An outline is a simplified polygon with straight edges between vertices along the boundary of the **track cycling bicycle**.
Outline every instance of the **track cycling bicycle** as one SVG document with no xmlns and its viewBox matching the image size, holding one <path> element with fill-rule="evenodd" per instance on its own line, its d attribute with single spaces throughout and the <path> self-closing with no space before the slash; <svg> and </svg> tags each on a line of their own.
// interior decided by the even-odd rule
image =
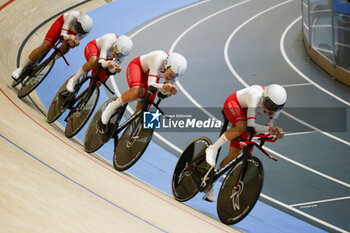
<svg viewBox="0 0 350 233">
<path fill-rule="evenodd" d="M 223 175 L 227 173 L 222 183 L 219 193 L 217 203 L 217 212 L 220 220 L 224 223 L 230 225 L 237 223 L 246 217 L 253 208 L 260 195 L 262 188 L 264 176 L 264 172 L 262 162 L 256 157 L 251 155 L 255 146 L 272 160 L 276 161 L 278 160 L 267 153 L 263 148 L 264 142 L 275 142 L 277 138 L 261 134 L 255 134 L 254 129 L 248 127 L 249 136 L 248 140 L 243 140 L 237 137 L 243 149 L 239 155 L 217 171 L 212 170 L 210 165 L 206 161 L 206 156 L 205 151 L 212 143 L 208 138 L 204 137 L 197 138 L 188 145 L 179 158 L 174 170 L 172 180 L 172 191 L 174 198 L 178 201 L 183 202 L 188 200 L 195 196 L 198 192 L 205 192 L 209 191 L 215 181 Z M 226 131 L 228 125 L 228 121 L 224 115 L 224 123 L 220 135 Z M 252 140 L 254 138 L 260 139 L 260 144 Z M 221 147 L 218 151 L 218 159 Z"/>
<path fill-rule="evenodd" d="M 80 81 L 76 84 L 74 92 L 69 92 L 66 90 L 66 86 L 69 80 L 72 76 L 68 79 L 65 82 L 61 87 L 55 96 L 49 108 L 47 115 L 47 122 L 51 123 L 58 119 L 68 108 L 70 110 L 65 120 L 67 123 L 65 129 L 65 136 L 69 138 L 77 134 L 84 126 L 89 119 L 93 112 L 95 108 L 99 98 L 100 92 L 98 82 L 105 86 L 108 91 L 112 94 L 114 93 L 105 83 L 112 74 L 108 69 L 104 68 L 99 64 L 97 71 L 93 76 L 86 74 L 82 77 Z M 104 82 L 97 76 L 99 72 L 103 71 L 103 69 L 106 73 L 106 78 Z M 88 82 L 89 80 L 90 82 L 87 88 L 80 93 L 79 94 L 80 90 L 84 84 Z"/>
<path fill-rule="evenodd" d="M 113 97 L 105 102 L 99 109 L 91 121 L 85 135 L 84 144 L 84 148 L 89 154 L 99 149 L 104 144 L 108 142 L 110 138 L 114 138 L 114 148 L 113 164 L 115 169 L 119 171 L 123 171 L 131 167 L 140 159 L 147 147 L 153 135 L 154 129 L 144 128 L 143 126 L 144 112 L 148 111 L 152 105 L 164 116 L 164 112 L 158 106 L 163 99 L 168 97 L 168 95 L 158 91 L 156 87 L 150 86 L 147 97 L 141 100 L 143 103 L 142 109 L 136 113 L 134 113 L 131 117 L 121 124 L 119 124 L 127 107 L 127 103 L 122 105 L 114 112 L 109 121 L 106 133 L 101 133 L 98 127 L 98 122 L 100 121 L 102 113 L 110 102 L 116 100 L 117 97 Z M 157 92 L 158 99 L 157 102 L 150 100 L 151 95 Z M 122 136 L 118 139 L 118 134 L 124 129 Z"/>
<path fill-rule="evenodd" d="M 69 67 L 69 64 L 65 57 L 63 52 L 57 46 L 63 41 L 59 41 L 54 45 L 49 47 L 55 50 L 48 58 L 44 60 L 46 56 L 50 51 L 49 49 L 42 57 L 32 64 L 24 67 L 20 77 L 12 82 L 11 86 L 14 87 L 21 83 L 22 85 L 19 90 L 17 95 L 19 98 L 23 98 L 32 92 L 35 88 L 41 84 L 41 83 L 47 76 L 51 70 L 55 62 L 56 57 L 59 53 Z"/>
</svg>

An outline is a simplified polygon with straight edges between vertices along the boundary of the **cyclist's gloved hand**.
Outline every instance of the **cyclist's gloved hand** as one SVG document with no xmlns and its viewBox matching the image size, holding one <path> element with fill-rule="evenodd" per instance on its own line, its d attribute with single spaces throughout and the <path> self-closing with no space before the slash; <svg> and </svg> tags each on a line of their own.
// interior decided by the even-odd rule
<svg viewBox="0 0 350 233">
<path fill-rule="evenodd" d="M 163 89 L 165 92 L 169 92 L 170 94 L 175 95 L 177 93 L 177 89 L 176 86 L 167 83 L 163 85 Z"/>
<path fill-rule="evenodd" d="M 210 146 L 206 149 L 206 161 L 210 166 L 214 167 L 216 163 L 216 159 L 218 150 L 212 145 Z"/>
<path fill-rule="evenodd" d="M 74 35 L 67 35 L 69 36 L 65 37 L 65 39 L 68 43 L 70 47 L 75 47 L 76 43 L 77 40 L 76 40 Z"/>
<path fill-rule="evenodd" d="M 103 68 L 107 68 L 109 72 L 113 75 L 116 73 L 119 73 L 121 70 L 121 66 L 116 64 L 114 61 L 109 61 L 104 64 L 100 63 Z"/>
<path fill-rule="evenodd" d="M 275 135 L 278 139 L 282 138 L 284 136 L 284 132 L 283 129 L 276 127 L 272 126 L 270 127 L 269 128 L 269 132 L 271 135 Z"/>
</svg>

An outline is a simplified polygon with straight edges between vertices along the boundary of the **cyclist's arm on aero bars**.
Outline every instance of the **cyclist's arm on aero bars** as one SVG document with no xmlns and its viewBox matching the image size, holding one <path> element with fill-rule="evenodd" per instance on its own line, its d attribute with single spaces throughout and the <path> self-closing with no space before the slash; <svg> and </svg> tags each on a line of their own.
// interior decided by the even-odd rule
<svg viewBox="0 0 350 233">
<path fill-rule="evenodd" d="M 154 56 L 150 62 L 149 60 L 149 67 L 148 82 L 148 86 L 152 86 L 157 88 L 159 90 L 163 90 L 163 84 L 157 83 L 158 75 L 158 71 L 159 71 L 163 61 L 161 60 L 159 56 Z"/>
<path fill-rule="evenodd" d="M 148 86 L 152 86 L 151 85 L 155 87 L 161 92 L 165 95 L 167 95 L 168 96 L 172 94 L 165 92 L 163 88 L 164 84 L 170 84 L 175 85 L 175 81 L 177 80 L 168 80 L 164 81 L 164 83 L 163 84 L 157 83 L 156 82 L 158 77 L 155 75 L 151 74 L 151 71 L 148 77 Z"/>
<path fill-rule="evenodd" d="M 159 90 L 165 91 L 163 90 L 163 86 L 164 84 L 157 83 L 157 77 L 158 79 L 157 75 L 151 74 L 151 71 L 148 76 L 148 86 L 152 86 L 158 89 Z"/>
<path fill-rule="evenodd" d="M 60 33 L 62 39 L 64 40 L 68 40 L 68 35 L 69 37 L 68 33 L 71 28 L 70 29 L 70 24 L 71 26 L 76 17 L 73 13 L 74 12 L 67 12 L 69 13 L 65 13 L 63 17 L 64 17 L 64 23 L 62 27 L 61 34 Z"/>
<path fill-rule="evenodd" d="M 100 41 L 98 42 L 102 44 L 100 51 L 100 55 L 99 58 L 98 63 L 100 63 L 102 67 L 103 68 L 107 69 L 108 67 L 108 62 L 112 60 L 107 60 L 107 55 L 109 50 L 113 49 L 113 44 L 114 42 L 112 38 L 107 34 L 108 35 L 105 35 L 99 39 Z M 113 69 L 108 69 L 110 73 L 115 74 L 115 68 L 111 68 Z"/>
</svg>

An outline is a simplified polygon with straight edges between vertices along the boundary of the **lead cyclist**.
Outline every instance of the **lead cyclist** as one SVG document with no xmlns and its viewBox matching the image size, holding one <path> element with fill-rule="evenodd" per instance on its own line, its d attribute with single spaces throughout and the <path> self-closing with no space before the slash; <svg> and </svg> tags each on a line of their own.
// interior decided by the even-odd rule
<svg viewBox="0 0 350 233">
<path fill-rule="evenodd" d="M 283 129 L 273 126 L 275 121 L 278 117 L 287 100 L 287 94 L 285 89 L 281 86 L 277 84 L 272 84 L 265 87 L 258 85 L 254 85 L 240 90 L 230 95 L 226 100 L 224 104 L 224 116 L 232 123 L 232 127 L 224 132 L 217 141 L 206 149 L 206 160 L 213 170 L 215 166 L 218 149 L 229 140 L 231 141 L 228 155 L 224 158 L 220 164 L 220 169 L 233 159 L 238 156 L 242 149 L 238 141 L 233 139 L 237 137 L 247 140 L 249 133 L 246 128 L 252 129 L 257 133 L 269 133 L 276 136 L 277 138 L 281 138 L 285 135 Z M 256 113 L 269 115 L 266 125 L 260 125 L 255 123 L 256 117 Z M 211 189 L 206 193 L 203 199 L 210 202 L 216 202 L 213 185 Z"/>
</svg>

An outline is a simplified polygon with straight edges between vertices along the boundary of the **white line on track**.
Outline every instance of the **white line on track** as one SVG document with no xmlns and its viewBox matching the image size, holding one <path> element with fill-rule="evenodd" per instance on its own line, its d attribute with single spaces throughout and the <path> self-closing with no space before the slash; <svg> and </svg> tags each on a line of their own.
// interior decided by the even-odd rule
<svg viewBox="0 0 350 233">
<path fill-rule="evenodd" d="M 210 15 L 197 22 L 184 31 L 173 43 L 169 51 L 170 52 L 172 52 L 176 46 L 179 41 L 190 31 L 197 26 L 207 20 L 213 17 L 226 11 L 241 5 L 245 3 L 252 1 L 250 0 L 246 0 L 241 2 L 240 2 L 225 8 Z M 185 89 L 177 79 L 176 84 L 179 88 L 184 94 L 194 105 L 211 118 L 218 120 L 217 118 L 210 113 L 197 102 Z"/>
<path fill-rule="evenodd" d="M 279 205 L 289 209 L 297 213 L 315 221 L 326 226 L 341 232 L 346 232 L 346 231 L 333 225 L 307 214 L 293 207 L 289 206 L 262 193 L 261 194 L 262 197 L 275 203 Z M 192 5 L 173 12 L 158 19 L 145 26 L 136 32 L 131 35 L 133 37 L 146 28 L 156 23 L 169 16 L 190 8 L 197 6 L 204 3 L 209 1 L 204 1 L 197 4 Z M 249 20 L 239 27 L 237 31 L 247 23 L 254 19 L 260 15 L 270 10 L 287 3 L 291 2 L 293 0 L 289 0 L 278 4 L 260 13 Z M 156 136 L 178 152 L 182 153 L 182 150 L 155 132 L 155 136 Z M 238 74 L 234 70 L 231 64 L 229 62 L 228 65 L 231 71 L 233 70 L 236 75 L 234 74 L 236 77 L 243 85 L 248 86 Z M 112 79 L 112 85 L 118 95 L 120 96 L 120 93 L 118 89 L 114 79 Z M 265 149 L 276 155 L 281 155 L 281 158 L 286 158 L 286 157 L 272 150 L 265 147 Z M 225 46 L 225 60 L 227 56 L 227 61 L 229 61 L 227 54 L 228 41 Z M 193 103 L 198 107 L 204 108 L 200 106 L 200 104 L 191 97 L 190 100 L 192 99 Z M 132 109 L 128 106 L 128 110 L 131 114 L 133 113 Z M 287 159 L 295 164 L 299 164 L 298 163 L 287 158 Z M 306 170 L 318 172 L 310 168 Z M 343 183 L 340 181 L 336 181 L 336 179 L 329 177 L 339 183 Z M 186 93 L 190 96 L 187 91 L 183 92 Z M 304 168 L 308 168 L 306 166 L 302 165 Z M 231 39 L 234 34 L 231 34 Z M 173 49 L 175 46 L 170 47 Z M 328 175 L 322 175 L 325 177 Z M 179 85 L 183 88 L 181 84 Z M 350 185 L 345 183 L 346 185 Z"/>
<path fill-rule="evenodd" d="M 301 19 L 301 16 L 300 16 L 291 23 L 285 30 L 282 34 L 280 41 L 280 49 L 283 57 L 290 67 L 305 80 L 311 83 L 317 88 L 322 91 L 348 106 L 350 106 L 350 103 L 322 87 L 318 84 L 316 83 L 308 77 L 302 72 L 291 62 L 286 53 L 284 46 L 285 39 L 286 35 L 293 25 Z"/>
<path fill-rule="evenodd" d="M 299 214 L 303 216 L 321 224 L 342 233 L 349 233 L 349 232 L 343 229 L 333 225 L 329 223 L 319 219 L 313 216 L 301 211 L 298 209 L 288 205 L 270 197 L 265 195 L 261 193 L 261 197 L 262 197 L 281 206 Z"/>
<path fill-rule="evenodd" d="M 284 87 L 293 87 L 300 86 L 304 86 L 313 85 L 310 83 L 301 83 L 299 84 L 293 84 L 281 85 Z"/>
<path fill-rule="evenodd" d="M 210 1 L 211 0 L 205 0 L 200 2 L 180 9 L 172 12 L 161 17 L 153 21 L 141 28 L 137 31 L 130 35 L 131 39 L 132 38 L 142 31 L 156 23 L 170 16 L 178 13 L 191 8 L 195 7 L 199 5 L 201 5 Z"/>
<path fill-rule="evenodd" d="M 151 22 L 138 30 L 131 35 L 129 36 L 132 38 L 142 31 L 156 23 L 170 16 L 178 13 L 183 11 L 200 5 L 206 3 L 210 1 L 211 0 L 205 0 L 200 2 L 180 9 L 172 12 L 161 17 Z M 154 131 L 154 135 L 167 144 L 176 151 L 180 153 L 182 153 L 183 150 L 178 147 L 160 135 L 159 133 L 155 132 Z M 111 79 L 111 82 L 113 87 L 117 94 L 117 96 L 121 96 L 121 94 L 115 82 L 115 79 Z M 133 114 L 134 111 L 128 105 L 127 109 L 130 114 Z"/>
<path fill-rule="evenodd" d="M 224 56 L 225 56 L 225 60 L 229 68 L 233 74 L 243 85 L 247 87 L 249 86 L 237 72 L 236 72 L 231 63 L 228 56 L 228 49 L 230 42 L 235 34 L 244 26 L 251 21 L 261 15 L 273 9 L 288 3 L 292 1 L 290 0 L 286 0 L 288 1 L 283 2 L 265 10 L 257 14 L 246 21 L 234 30 L 229 37 L 225 45 Z M 316 174 L 340 184 L 345 186 L 350 188 L 350 184 L 344 182 L 324 174 L 306 166 L 299 163 L 275 151 L 265 147 L 265 149 L 274 154 L 296 165 Z M 324 132 L 317 128 L 303 121 L 284 111 L 281 112 L 296 121 L 316 131 L 326 135 L 339 141 L 345 144 L 350 145 L 350 143 L 334 136 L 328 133 Z"/>
<path fill-rule="evenodd" d="M 343 200 L 350 199 L 350 196 L 346 196 L 346 197 L 335 198 L 322 200 L 310 202 L 301 203 L 290 205 L 292 207 L 301 206 L 308 205 L 312 205 L 314 204 L 323 203 L 337 201 Z"/>
<path fill-rule="evenodd" d="M 289 209 L 306 217 L 333 229 L 335 229 L 342 232 L 346 232 L 344 230 L 324 221 L 307 214 L 287 205 L 268 196 L 263 194 L 260 194 L 265 198 Z M 266 148 L 267 150 L 276 155 L 279 155 L 279 157 L 283 158 L 292 163 L 305 169 L 315 173 L 323 177 L 346 186 L 349 187 L 349 184 L 333 178 L 317 171 L 299 163 L 288 158 L 270 149 Z M 235 33 L 242 27 L 246 24 L 262 14 L 263 14 L 271 10 L 287 3 L 291 2 L 293 0 L 290 0 L 283 2 L 272 7 L 266 10 L 261 12 L 250 19 L 237 28 L 234 33 L 231 34 L 230 38 L 232 38 Z M 228 66 L 231 66 L 231 72 L 232 70 L 238 75 L 235 75 L 241 82 L 243 85 L 248 86 L 243 80 L 234 70 L 231 64 L 229 62 Z M 227 54 L 229 41 L 225 44 L 225 61 L 229 60 Z M 196 100 L 194 103 L 192 96 L 190 99 L 196 106 L 204 109 Z M 186 96 L 190 96 L 186 90 Z M 174 50 L 174 45 L 170 47 Z M 174 41 L 177 43 L 178 39 Z M 198 25 L 198 22 L 197 24 L 194 25 Z M 188 32 L 187 30 L 186 33 Z"/>
<path fill-rule="evenodd" d="M 300 119 L 285 111 L 282 111 L 282 113 L 286 115 L 288 117 L 314 130 L 317 131 L 322 134 L 340 142 L 346 145 L 350 146 L 350 142 L 344 140 L 329 133 L 325 132 L 318 128 L 301 120 Z"/>
<path fill-rule="evenodd" d="M 230 43 L 232 39 L 237 33 L 237 32 L 247 24 L 252 21 L 256 18 L 265 13 L 275 8 L 290 2 L 293 0 L 288 0 L 286 1 L 281 3 L 263 11 L 257 14 L 246 21 L 234 30 L 229 37 L 226 42 L 224 52 L 225 61 L 226 61 L 228 67 L 233 74 L 238 80 L 238 81 L 246 87 L 250 86 L 243 80 L 243 79 L 236 71 L 233 67 L 230 61 L 228 54 L 228 48 Z M 289 113 L 288 114 L 285 110 L 280 112 L 300 123 L 311 128 L 311 129 L 316 130 L 321 133 L 340 142 L 349 146 L 350 146 L 350 142 L 344 140 L 329 133 L 323 131 L 312 125 L 305 122 Z M 320 86 L 319 85 L 315 83 L 304 75 L 307 81 L 311 83 L 316 86 Z M 289 30 L 285 30 L 285 32 L 287 31 Z M 281 48 L 281 44 L 280 42 L 280 46 Z"/>
<path fill-rule="evenodd" d="M 314 133 L 319 133 L 316 131 L 307 131 L 305 132 L 290 133 L 287 133 L 283 136 L 291 136 L 302 135 Z"/>
<path fill-rule="evenodd" d="M 329 180 L 344 186 L 348 188 L 350 188 L 350 184 L 340 180 L 332 177 L 316 170 L 311 168 L 296 161 L 291 159 L 287 156 L 281 154 L 273 150 L 266 147 L 263 147 L 265 150 L 277 156 L 282 159 L 291 163 L 297 166 L 317 175 Z"/>
</svg>

